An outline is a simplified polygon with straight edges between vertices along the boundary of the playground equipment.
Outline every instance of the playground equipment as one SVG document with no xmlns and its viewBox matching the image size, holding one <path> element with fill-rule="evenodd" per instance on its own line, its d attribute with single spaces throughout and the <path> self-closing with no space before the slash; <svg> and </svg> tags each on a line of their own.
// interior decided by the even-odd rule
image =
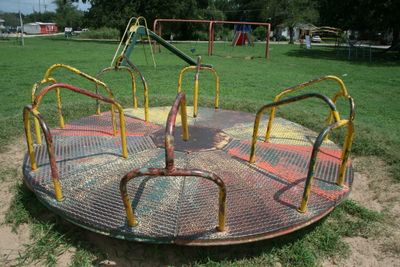
<svg viewBox="0 0 400 267">
<path fill-rule="evenodd" d="M 251 27 L 252 26 L 244 24 L 246 25 L 235 25 L 234 28 L 234 37 L 232 43 L 233 46 L 241 45 L 245 45 L 246 43 L 249 45 L 253 45 L 253 43 L 251 39 L 251 33 L 250 35 L 251 29 Z"/>
<path fill-rule="evenodd" d="M 214 69 L 202 65 L 199 59 L 195 65 L 184 68 L 179 75 L 178 93 L 172 107 L 147 107 L 132 109 L 123 109 L 114 96 L 113 92 L 101 81 L 66 65 L 56 64 L 47 71 L 42 81 L 34 85 L 32 92 L 32 104 L 25 107 L 23 113 L 28 152 L 24 160 L 23 169 L 25 183 L 48 208 L 74 224 L 99 233 L 122 239 L 159 243 L 173 243 L 185 245 L 218 245 L 251 242 L 286 234 L 306 226 L 324 217 L 348 195 L 353 181 L 353 172 L 349 156 L 353 135 L 354 103 L 343 82 L 337 77 L 327 76 L 288 88 L 276 96 L 274 101 L 260 108 L 255 116 L 249 113 L 219 109 L 219 78 Z M 327 106 L 329 113 L 327 124 L 319 134 L 291 121 L 274 117 L 277 107 L 316 98 Z M 183 74 L 195 70 L 194 99 L 199 93 L 199 72 L 211 71 L 216 79 L 215 109 L 199 107 L 196 99 L 194 107 L 187 107 L 182 85 Z M 60 90 L 67 90 L 111 105 L 110 110 L 102 113 L 97 102 L 95 115 L 67 122 L 62 115 Z M 89 80 L 104 90 L 107 96 L 70 85 L 57 82 L 52 73 L 55 68 L 62 68 Z M 41 100 L 51 91 L 55 91 L 61 127 L 50 129 L 39 111 Z M 290 97 L 286 96 L 310 85 L 330 81 L 338 82 L 338 91 L 331 99 L 319 93 L 302 94 Z M 327 138 L 328 134 L 342 127 L 347 127 L 346 139 L 342 149 Z M 335 103 L 340 97 L 348 101 L 350 110 L 348 119 L 342 119 Z M 30 127 L 30 114 L 37 122 L 35 145 Z M 148 122 L 138 118 L 138 113 L 152 112 Z M 129 65 L 133 65 L 124 55 L 116 59 L 118 67 L 123 60 Z M 268 109 L 270 113 L 268 121 L 261 118 Z M 266 126 L 267 132 L 259 134 L 259 128 Z M 43 133 L 45 143 L 41 140 L 40 129 Z M 133 106 L 135 106 L 135 91 L 133 91 Z M 117 112 L 119 121 L 114 118 Z"/>
<path fill-rule="evenodd" d="M 132 101 L 132 105 L 135 110 L 138 106 L 138 102 L 136 94 L 137 87 L 136 84 L 136 78 L 135 73 L 139 76 L 143 85 L 144 99 L 144 118 L 146 122 L 149 122 L 149 111 L 148 104 L 149 106 L 148 94 L 149 90 L 147 82 L 145 78 L 137 66 L 130 61 L 129 58 L 139 38 L 145 37 L 150 45 L 154 67 L 156 65 L 150 39 L 154 40 L 165 47 L 180 58 L 190 65 L 197 65 L 196 61 L 156 34 L 148 29 L 146 19 L 142 17 L 131 17 L 128 22 L 126 28 L 109 67 L 102 69 L 96 76 L 98 79 L 106 73 L 113 71 L 123 71 L 128 73 L 131 79 L 132 93 L 133 98 Z M 202 64 L 202 68 L 212 69 L 212 65 Z M 96 84 L 96 93 L 98 93 L 98 84 Z"/>
<path fill-rule="evenodd" d="M 215 96 L 214 103 L 215 109 L 218 109 L 219 105 L 219 77 L 215 69 L 212 68 L 201 64 L 201 57 L 198 57 L 197 64 L 196 66 L 189 66 L 182 69 L 179 75 L 178 84 L 178 92 L 179 94 L 182 90 L 182 83 L 185 72 L 186 73 L 190 71 L 195 71 L 194 81 L 193 102 L 193 118 L 197 117 L 198 111 L 198 105 L 199 83 L 199 79 L 200 71 L 207 71 L 212 73 L 215 78 Z"/>
<path fill-rule="evenodd" d="M 265 58 L 268 59 L 269 57 L 269 47 L 270 37 L 271 23 L 250 22 L 234 21 L 210 20 L 202 20 L 180 19 L 156 19 L 153 24 L 153 31 L 161 37 L 162 31 L 162 27 L 161 22 L 172 22 L 195 23 L 203 23 L 208 24 L 209 28 L 208 35 L 208 55 L 212 57 L 213 53 L 215 36 L 215 25 L 220 24 L 225 24 L 246 25 L 263 26 L 267 28 L 266 35 L 266 41 Z M 196 64 L 191 64 L 194 65 Z"/>
<path fill-rule="evenodd" d="M 148 29 L 146 20 L 142 17 L 132 17 L 128 22 L 126 29 L 119 45 L 114 55 L 111 65 L 112 66 L 115 64 L 119 53 L 119 57 L 129 58 L 135 46 L 138 39 L 144 36 L 146 37 L 149 44 L 152 55 L 154 65 L 156 64 L 151 46 L 151 38 L 159 44 L 163 46 L 171 52 L 176 55 L 190 65 L 196 65 L 196 61 L 165 40 L 155 33 Z M 124 65 L 127 63 L 123 60 L 120 64 Z M 141 21 L 143 21 L 144 25 L 140 25 Z M 125 38 L 126 38 L 125 44 L 123 45 Z M 133 23 L 131 22 L 136 21 Z"/>
</svg>

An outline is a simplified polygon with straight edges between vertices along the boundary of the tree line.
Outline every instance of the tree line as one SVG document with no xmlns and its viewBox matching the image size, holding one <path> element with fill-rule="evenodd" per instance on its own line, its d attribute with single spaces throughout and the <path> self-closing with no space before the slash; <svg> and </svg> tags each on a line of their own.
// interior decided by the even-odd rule
<svg viewBox="0 0 400 267">
<path fill-rule="evenodd" d="M 310 23 L 315 25 L 336 27 L 345 30 L 359 31 L 362 38 L 367 39 L 375 38 L 380 34 L 393 34 L 392 47 L 398 46 L 400 30 L 400 0 L 356 0 L 348 1 L 326 0 L 178 0 L 121 0 L 117 1 L 101 0 L 54 0 L 57 7 L 56 12 L 36 13 L 28 15 L 25 20 L 35 19 L 45 21 L 54 21 L 61 27 L 88 27 L 97 28 L 106 26 L 119 29 L 122 34 L 129 17 L 143 15 L 150 25 L 157 18 L 217 19 L 222 20 L 230 20 L 271 22 L 273 30 L 280 26 L 288 27 L 290 33 L 298 23 Z M 205 30 L 201 25 L 180 24 L 165 26 L 179 38 L 195 38 Z M 85 12 L 79 11 L 73 3 L 80 2 L 90 2 L 91 8 Z"/>
</svg>

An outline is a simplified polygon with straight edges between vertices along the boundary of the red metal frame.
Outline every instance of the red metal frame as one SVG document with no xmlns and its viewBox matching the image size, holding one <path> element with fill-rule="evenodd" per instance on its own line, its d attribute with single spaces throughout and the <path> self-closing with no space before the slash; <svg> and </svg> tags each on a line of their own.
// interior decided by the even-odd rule
<svg viewBox="0 0 400 267">
<path fill-rule="evenodd" d="M 214 41 L 214 24 L 230 24 L 251 25 L 264 26 L 267 28 L 266 41 L 265 58 L 269 60 L 269 50 L 271 23 L 253 22 L 234 21 L 214 20 L 202 20 L 180 19 L 156 19 L 153 24 L 153 31 L 161 36 L 162 31 L 161 22 L 179 22 L 202 23 L 209 23 L 208 44 L 208 54 L 210 57 L 213 53 Z"/>
</svg>

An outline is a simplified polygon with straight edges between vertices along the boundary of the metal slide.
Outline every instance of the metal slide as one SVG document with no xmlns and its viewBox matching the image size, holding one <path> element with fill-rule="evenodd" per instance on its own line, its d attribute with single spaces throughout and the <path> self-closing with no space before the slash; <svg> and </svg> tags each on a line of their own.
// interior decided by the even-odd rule
<svg viewBox="0 0 400 267">
<path fill-rule="evenodd" d="M 165 40 L 155 33 L 148 29 L 143 26 L 139 26 L 135 27 L 134 31 L 131 36 L 130 44 L 124 49 L 123 53 L 128 59 L 136 43 L 136 41 L 139 36 L 140 35 L 149 36 L 154 40 L 174 54 L 186 62 L 190 65 L 195 66 L 197 65 L 196 60 L 192 58 Z M 125 64 L 125 61 L 123 61 L 122 64 Z"/>
</svg>

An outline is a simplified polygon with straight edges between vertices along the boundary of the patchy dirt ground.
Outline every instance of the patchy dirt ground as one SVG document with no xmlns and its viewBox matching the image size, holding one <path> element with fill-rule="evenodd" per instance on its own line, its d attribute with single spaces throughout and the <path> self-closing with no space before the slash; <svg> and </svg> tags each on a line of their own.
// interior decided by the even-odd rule
<svg viewBox="0 0 400 267">
<path fill-rule="evenodd" d="M 353 188 L 350 198 L 373 210 L 383 212 L 387 215 L 384 228 L 379 237 L 367 239 L 361 237 L 345 238 L 351 249 L 351 253 L 346 259 L 338 261 L 331 259 L 322 262 L 323 266 L 400 266 L 400 184 L 394 184 L 389 177 L 387 168 L 382 160 L 374 157 L 361 157 L 354 160 L 354 164 L 356 172 Z M 16 232 L 13 232 L 12 227 L 4 223 L 5 215 L 9 207 L 12 197 L 12 189 L 18 179 L 22 179 L 21 167 L 25 149 L 25 141 L 20 139 L 4 153 L 0 154 L 0 168 L 1 172 L 0 183 L 0 266 L 10 266 L 16 264 L 18 253 L 24 249 L 24 244 L 30 243 L 29 225 L 21 225 Z M 159 252 L 160 258 L 147 259 L 146 245 L 133 242 L 124 242 L 85 231 L 85 239 L 105 253 L 107 259 L 97 263 L 102 266 L 137 266 L 147 262 L 148 267 L 161 262 L 172 264 L 176 263 L 168 246 L 161 247 Z M 70 248 L 57 259 L 57 266 L 67 266 L 71 263 L 75 248 Z M 132 251 L 139 252 L 132 255 Z M 137 255 L 142 255 L 138 259 Z"/>
<path fill-rule="evenodd" d="M 377 238 L 369 239 L 361 237 L 345 238 L 345 242 L 350 245 L 351 251 L 349 257 L 342 261 L 336 263 L 332 260 L 328 260 L 323 263 L 324 266 L 400 266 L 400 184 L 394 184 L 388 174 L 388 169 L 384 162 L 378 158 L 374 157 L 359 157 L 353 161 L 355 172 L 354 182 L 350 198 L 360 203 L 369 209 L 385 213 L 386 215 L 385 227 Z"/>
<path fill-rule="evenodd" d="M 17 232 L 13 231 L 12 227 L 4 223 L 5 219 L 5 215 L 8 209 L 12 199 L 12 191 L 14 184 L 15 186 L 16 179 L 21 179 L 22 174 L 21 169 L 24 152 L 23 139 L 17 141 L 14 145 L 8 147 L 7 152 L 0 154 L 0 180 L 1 184 L 0 189 L 0 265 L 6 266 L 14 264 L 20 250 L 23 249 L 23 245 L 29 243 L 29 227 L 26 225 L 22 225 Z"/>
</svg>

